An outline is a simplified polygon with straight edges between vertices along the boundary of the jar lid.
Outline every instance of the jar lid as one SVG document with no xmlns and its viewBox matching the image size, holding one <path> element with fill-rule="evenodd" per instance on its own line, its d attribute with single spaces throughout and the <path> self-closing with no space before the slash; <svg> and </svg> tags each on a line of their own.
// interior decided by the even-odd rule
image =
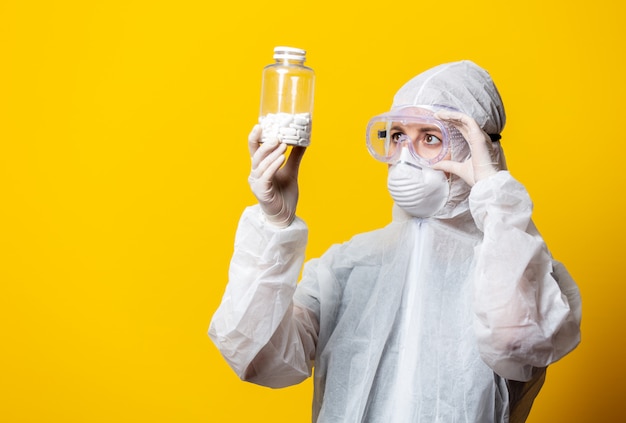
<svg viewBox="0 0 626 423">
<path fill-rule="evenodd" d="M 282 46 L 278 46 L 274 48 L 274 54 L 273 59 L 291 59 L 304 60 L 306 54 L 305 50 L 298 48 Z"/>
</svg>

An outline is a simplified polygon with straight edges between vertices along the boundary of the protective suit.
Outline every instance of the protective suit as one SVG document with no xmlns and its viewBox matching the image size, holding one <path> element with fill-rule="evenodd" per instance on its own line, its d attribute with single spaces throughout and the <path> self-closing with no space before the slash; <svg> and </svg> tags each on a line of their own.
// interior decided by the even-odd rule
<svg viewBox="0 0 626 423">
<path fill-rule="evenodd" d="M 240 378 L 274 388 L 300 383 L 314 371 L 313 422 L 524 422 L 545 377 L 545 368 L 578 345 L 581 308 L 578 288 L 563 266 L 554 261 L 531 219 L 532 203 L 525 188 L 503 169 L 504 159 L 497 142 L 492 155 L 500 162 L 500 170 L 471 184 L 452 174 L 449 201 L 433 217 L 417 218 L 394 205 L 392 221 L 382 229 L 358 235 L 346 243 L 332 246 L 324 255 L 305 264 L 301 281 L 297 284 L 307 240 L 307 227 L 299 217 L 283 229 L 269 223 L 258 205 L 246 208 L 239 222 L 226 290 L 221 304 L 212 319 L 208 334 Z M 465 61 L 440 66 L 417 76 L 398 91 L 391 109 L 411 105 L 450 106 L 474 118 L 487 134 L 500 134 L 505 120 L 501 99 L 488 74 L 473 63 Z M 466 160 L 470 149 L 459 145 L 457 161 Z"/>
</svg>

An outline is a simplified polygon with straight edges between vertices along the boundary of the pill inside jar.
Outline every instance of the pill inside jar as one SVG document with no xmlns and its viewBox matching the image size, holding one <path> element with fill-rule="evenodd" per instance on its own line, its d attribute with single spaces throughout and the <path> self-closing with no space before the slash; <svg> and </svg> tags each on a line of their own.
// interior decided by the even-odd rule
<svg viewBox="0 0 626 423">
<path fill-rule="evenodd" d="M 263 116 L 258 119 L 262 129 L 262 135 L 261 142 L 265 142 L 277 139 L 287 144 L 306 147 L 310 145 L 311 127 L 311 113 L 299 113 L 295 114 L 283 113 L 269 113 Z"/>
</svg>

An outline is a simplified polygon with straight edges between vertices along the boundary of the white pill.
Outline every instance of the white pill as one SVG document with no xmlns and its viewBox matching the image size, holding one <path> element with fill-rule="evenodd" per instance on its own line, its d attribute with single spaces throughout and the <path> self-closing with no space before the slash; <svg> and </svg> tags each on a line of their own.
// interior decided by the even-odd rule
<svg viewBox="0 0 626 423">
<path fill-rule="evenodd" d="M 292 135 L 297 135 L 298 133 L 297 129 L 290 127 L 282 127 L 279 129 L 279 133 L 283 135 L 289 135 L 294 136 Z"/>
</svg>

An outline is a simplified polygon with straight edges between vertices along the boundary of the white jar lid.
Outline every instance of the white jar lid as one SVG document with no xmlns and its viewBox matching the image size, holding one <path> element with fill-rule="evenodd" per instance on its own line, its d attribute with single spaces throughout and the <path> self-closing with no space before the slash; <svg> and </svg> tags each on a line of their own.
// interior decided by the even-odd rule
<svg viewBox="0 0 626 423">
<path fill-rule="evenodd" d="M 302 60 L 305 58 L 306 52 L 304 49 L 297 48 L 284 46 L 278 46 L 274 48 L 274 59 L 284 58 L 285 59 L 295 59 Z"/>
</svg>

